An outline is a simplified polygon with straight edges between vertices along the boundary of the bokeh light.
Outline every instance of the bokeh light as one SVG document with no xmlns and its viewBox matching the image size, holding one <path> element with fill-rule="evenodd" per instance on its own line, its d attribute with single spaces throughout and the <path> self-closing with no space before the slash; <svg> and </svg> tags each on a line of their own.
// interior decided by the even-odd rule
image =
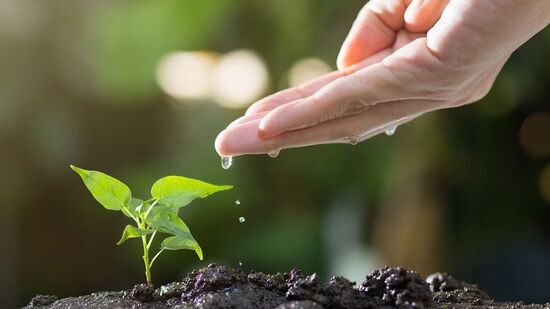
<svg viewBox="0 0 550 309">
<path fill-rule="evenodd" d="M 157 65 L 156 74 L 158 84 L 165 93 L 177 100 L 182 100 L 180 101 L 203 99 L 211 95 L 211 84 L 212 73 L 218 60 L 218 56 L 212 52 L 198 51 L 192 52 L 176 52 L 168 54 L 161 58 Z"/>
<path fill-rule="evenodd" d="M 264 62 L 255 52 L 248 50 L 237 50 L 223 55 L 214 71 L 213 87 L 215 100 L 222 106 L 230 108 L 243 108 L 261 97 L 267 89 L 269 81 L 269 74 Z"/>
<path fill-rule="evenodd" d="M 306 58 L 300 60 L 293 65 L 289 71 L 288 76 L 288 82 L 290 86 L 295 86 L 299 85 L 316 77 L 320 76 L 329 72 L 332 70 L 331 66 L 321 59 L 317 58 Z"/>
<path fill-rule="evenodd" d="M 525 152 L 534 157 L 542 157 L 550 154 L 550 113 L 539 113 L 530 116 L 523 122 L 519 134 L 520 143 Z"/>
</svg>

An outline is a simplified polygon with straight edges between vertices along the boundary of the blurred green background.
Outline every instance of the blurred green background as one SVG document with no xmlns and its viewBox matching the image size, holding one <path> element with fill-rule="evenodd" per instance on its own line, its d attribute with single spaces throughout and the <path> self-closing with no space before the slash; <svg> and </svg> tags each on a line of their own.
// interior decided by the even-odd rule
<svg viewBox="0 0 550 309">
<path fill-rule="evenodd" d="M 436 112 L 399 128 L 393 137 L 379 136 L 358 145 L 329 145 L 283 151 L 275 160 L 266 156 L 237 157 L 231 169 L 223 170 L 213 146 L 215 135 L 257 98 L 333 68 L 339 47 L 364 1 L 304 0 L 171 0 L 69 1 L 0 0 L 0 308 L 24 306 L 34 294 L 54 294 L 64 297 L 104 290 L 125 289 L 144 280 L 138 240 L 116 247 L 127 218 L 100 208 L 69 167 L 69 163 L 104 171 L 128 183 L 137 196 L 147 197 L 149 186 L 159 177 L 171 174 L 184 175 L 219 184 L 233 184 L 236 189 L 195 202 L 180 213 L 205 251 L 205 261 L 199 262 L 191 251 L 171 252 L 160 257 L 152 272 L 157 285 L 182 278 L 189 270 L 215 262 L 268 272 L 285 271 L 292 267 L 320 274 L 326 279 L 337 273 L 359 281 L 371 270 L 384 264 L 409 266 L 425 275 L 440 270 L 478 283 L 498 299 L 550 302 L 550 246 L 550 57 L 550 30 L 544 30 L 513 55 L 488 96 L 482 102 L 460 109 Z"/>
</svg>

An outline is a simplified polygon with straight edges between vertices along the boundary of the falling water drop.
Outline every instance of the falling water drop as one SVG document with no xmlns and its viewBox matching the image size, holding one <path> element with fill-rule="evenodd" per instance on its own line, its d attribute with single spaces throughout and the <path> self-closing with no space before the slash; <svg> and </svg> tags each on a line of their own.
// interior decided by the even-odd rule
<svg viewBox="0 0 550 309">
<path fill-rule="evenodd" d="M 234 159 L 230 156 L 228 157 L 222 157 L 221 160 L 221 165 L 223 169 L 228 169 L 230 168 L 232 164 L 232 159 Z"/>
<path fill-rule="evenodd" d="M 246 221 L 245 217 L 240 217 L 239 220 L 240 223 L 244 223 Z"/>
<path fill-rule="evenodd" d="M 280 149 L 276 149 L 272 150 L 267 153 L 269 157 L 274 158 L 275 158 L 279 155 Z"/>
<path fill-rule="evenodd" d="M 395 133 L 397 126 L 393 125 L 395 126 L 391 126 L 389 127 L 385 130 L 385 134 L 388 136 L 392 136 Z"/>
<path fill-rule="evenodd" d="M 236 206 L 240 205 L 241 201 L 240 203 L 240 200 L 236 200 L 235 203 Z"/>
<path fill-rule="evenodd" d="M 239 260 L 238 264 L 241 268 L 243 265 L 244 264 L 240 261 Z"/>
</svg>

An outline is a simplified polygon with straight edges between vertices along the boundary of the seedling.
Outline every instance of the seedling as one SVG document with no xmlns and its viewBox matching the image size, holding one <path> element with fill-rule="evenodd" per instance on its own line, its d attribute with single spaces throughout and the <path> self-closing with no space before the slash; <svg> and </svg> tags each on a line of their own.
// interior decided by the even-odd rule
<svg viewBox="0 0 550 309">
<path fill-rule="evenodd" d="M 189 229 L 178 215 L 179 209 L 187 205 L 197 198 L 204 198 L 214 193 L 233 188 L 227 185 L 219 186 L 210 184 L 199 180 L 178 176 L 167 176 L 156 181 L 151 188 L 151 198 L 146 200 L 134 198 L 128 186 L 116 179 L 101 172 L 87 170 L 71 165 L 72 169 L 79 174 L 85 185 L 97 201 L 107 210 L 120 211 L 127 217 L 133 220 L 136 225 L 127 225 L 123 231 L 122 236 L 116 245 L 120 245 L 130 238 L 140 238 L 143 246 L 143 259 L 147 283 L 151 285 L 151 269 L 158 256 L 166 250 L 179 250 L 184 249 L 193 250 L 202 261 L 203 257 L 202 249 L 192 235 Z M 151 259 L 149 254 L 154 238 L 159 233 L 169 234 L 161 243 L 159 251 Z"/>
</svg>

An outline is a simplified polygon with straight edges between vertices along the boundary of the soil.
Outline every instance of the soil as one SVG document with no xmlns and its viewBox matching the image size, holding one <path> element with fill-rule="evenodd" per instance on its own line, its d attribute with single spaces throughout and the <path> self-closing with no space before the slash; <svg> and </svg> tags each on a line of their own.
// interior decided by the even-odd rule
<svg viewBox="0 0 550 309">
<path fill-rule="evenodd" d="M 84 296 L 59 299 L 55 296 L 47 295 L 37 295 L 25 308 L 188 308 L 267 308 L 290 309 L 347 308 L 550 308 L 550 303 L 544 305 L 517 303 L 502 303 L 494 301 L 484 292 L 474 285 L 457 280 L 446 274 L 439 273 L 433 274 L 424 279 L 417 273 L 401 267 L 392 268 L 386 267 L 377 270 L 366 276 L 365 281 L 358 285 L 342 277 L 333 277 L 327 282 L 322 281 L 317 274 L 304 275 L 297 268 L 285 273 L 267 274 L 253 271 L 249 273 L 227 267 L 211 264 L 206 267 L 192 272 L 180 282 L 175 282 L 155 288 L 146 284 L 138 284 L 131 290 L 115 292 L 99 292 Z"/>
</svg>

